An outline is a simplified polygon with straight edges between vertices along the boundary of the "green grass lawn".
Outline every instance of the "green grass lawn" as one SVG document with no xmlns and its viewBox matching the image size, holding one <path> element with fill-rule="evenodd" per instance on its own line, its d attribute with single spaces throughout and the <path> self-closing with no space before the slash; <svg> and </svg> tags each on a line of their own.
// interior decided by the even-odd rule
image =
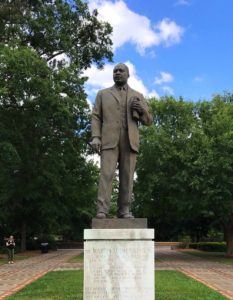
<svg viewBox="0 0 233 300">
<path fill-rule="evenodd" d="M 83 300 L 83 270 L 72 271 L 61 271 L 51 272 L 42 277 L 15 294 L 5 299 L 11 299 L 34 300 L 79 300 Z"/>
<path fill-rule="evenodd" d="M 221 252 L 210 252 L 194 250 L 189 250 L 185 251 L 184 249 L 183 253 L 184 252 L 191 255 L 198 257 L 203 258 L 210 261 L 218 262 L 220 263 L 229 264 L 233 265 L 233 257 L 227 257 L 225 253 Z"/>
<path fill-rule="evenodd" d="M 156 279 L 156 300 L 213 300 L 228 299 L 223 296 L 202 284 L 188 277 L 181 272 L 173 271 L 156 271 L 155 275 Z"/>
<path fill-rule="evenodd" d="M 83 270 L 78 270 L 76 271 L 61 271 L 51 272 L 39 279 L 15 294 L 7 298 L 9 300 L 83 300 Z M 173 271 L 156 271 L 156 300 L 216 300 L 227 299 L 211 289 L 179 272 Z"/>
<path fill-rule="evenodd" d="M 83 252 L 81 253 L 80 254 L 76 256 L 71 258 L 68 262 L 72 263 L 75 262 L 73 263 L 78 262 L 83 262 L 84 260 L 84 253 Z"/>
</svg>

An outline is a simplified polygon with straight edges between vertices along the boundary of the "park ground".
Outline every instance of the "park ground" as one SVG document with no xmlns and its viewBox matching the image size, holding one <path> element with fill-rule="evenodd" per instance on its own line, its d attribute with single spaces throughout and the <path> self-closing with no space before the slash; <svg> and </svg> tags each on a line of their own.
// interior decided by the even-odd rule
<svg viewBox="0 0 233 300">
<path fill-rule="evenodd" d="M 209 256 L 203 255 L 201 252 L 195 251 L 191 253 L 184 251 L 173 250 L 169 247 L 156 247 L 155 252 L 155 270 L 178 271 L 200 282 L 223 295 L 226 299 L 233 299 L 233 266 L 231 261 L 218 256 L 214 258 Z M 35 256 L 25 255 L 30 257 L 26 259 L 18 259 L 14 265 L 2 264 L 0 267 L 0 299 L 6 299 L 11 295 L 20 290 L 27 285 L 51 271 L 74 271 L 83 269 L 82 255 L 79 256 L 83 250 L 59 250 L 42 255 L 38 253 Z M 207 298 L 210 299 L 221 299 L 219 298 Z M 23 300 L 27 298 L 19 298 Z"/>
</svg>

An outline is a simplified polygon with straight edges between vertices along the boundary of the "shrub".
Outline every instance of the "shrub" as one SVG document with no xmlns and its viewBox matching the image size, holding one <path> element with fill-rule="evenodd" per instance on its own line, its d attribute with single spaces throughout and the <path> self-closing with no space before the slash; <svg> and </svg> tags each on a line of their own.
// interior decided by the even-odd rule
<svg viewBox="0 0 233 300">
<path fill-rule="evenodd" d="M 175 248 L 185 249 L 189 248 L 189 244 L 191 243 L 191 237 L 187 235 L 184 236 L 180 237 L 179 236 L 179 241 L 180 241 L 179 245 L 173 248 Z"/>
<path fill-rule="evenodd" d="M 201 242 L 197 243 L 191 243 L 189 244 L 189 248 L 196 249 L 204 251 L 215 252 L 226 252 L 226 243 L 224 242 Z"/>
</svg>

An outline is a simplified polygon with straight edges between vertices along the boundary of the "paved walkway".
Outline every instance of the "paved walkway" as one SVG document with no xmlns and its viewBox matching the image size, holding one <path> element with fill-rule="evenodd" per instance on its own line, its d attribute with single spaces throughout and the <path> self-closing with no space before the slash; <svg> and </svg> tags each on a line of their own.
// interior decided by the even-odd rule
<svg viewBox="0 0 233 300">
<path fill-rule="evenodd" d="M 156 261 L 155 266 L 156 270 L 178 270 L 218 291 L 229 299 L 233 299 L 233 266 L 215 262 L 211 262 L 204 259 L 189 255 L 185 253 L 173 250 L 168 247 L 160 247 L 155 249 L 156 257 Z M 83 263 L 68 263 L 69 258 L 79 254 L 81 250 L 59 250 L 59 251 L 41 255 L 18 262 L 13 265 L 4 265 L 0 266 L 0 300 L 20 289 L 50 271 L 55 270 L 60 270 L 79 269 L 83 267 Z"/>
<path fill-rule="evenodd" d="M 155 249 L 156 257 L 156 261 L 155 266 L 156 270 L 176 270 L 181 271 L 187 275 L 205 284 L 215 290 L 219 292 L 229 299 L 233 299 L 233 265 L 229 265 L 221 263 L 208 261 L 203 258 L 199 258 L 185 253 L 173 250 L 167 247 L 163 247 Z"/>
<path fill-rule="evenodd" d="M 14 264 L 5 264 L 0 266 L 0 298 L 1 300 L 35 280 L 42 276 L 48 272 L 53 270 L 72 257 L 79 254 L 82 251 L 78 250 L 58 250 L 50 253 L 37 256 L 20 261 L 18 261 Z"/>
</svg>

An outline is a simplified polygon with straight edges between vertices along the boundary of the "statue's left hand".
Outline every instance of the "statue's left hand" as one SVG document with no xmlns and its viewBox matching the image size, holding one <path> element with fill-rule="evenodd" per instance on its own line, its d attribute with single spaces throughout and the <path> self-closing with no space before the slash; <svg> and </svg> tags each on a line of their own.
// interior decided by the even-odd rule
<svg viewBox="0 0 233 300">
<path fill-rule="evenodd" d="M 135 97 L 132 101 L 131 104 L 131 108 L 132 110 L 136 110 L 140 115 L 143 113 L 143 109 L 140 102 L 140 99 Z"/>
</svg>

